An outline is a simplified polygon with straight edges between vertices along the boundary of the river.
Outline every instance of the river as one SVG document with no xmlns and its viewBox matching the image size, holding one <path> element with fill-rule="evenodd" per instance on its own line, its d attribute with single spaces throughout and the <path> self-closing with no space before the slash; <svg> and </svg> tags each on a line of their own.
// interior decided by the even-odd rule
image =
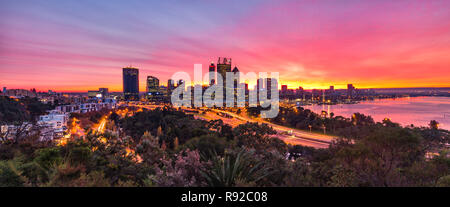
<svg viewBox="0 0 450 207">
<path fill-rule="evenodd" d="M 412 124 L 415 126 L 428 126 L 430 120 L 435 120 L 439 122 L 439 128 L 450 130 L 450 97 L 427 97 L 410 97 L 391 99 L 378 99 L 371 101 L 363 101 L 356 104 L 319 105 L 315 105 L 303 106 L 304 108 L 309 109 L 317 113 L 321 113 L 323 110 L 329 113 L 333 112 L 336 116 L 340 115 L 348 118 L 352 116 L 352 114 L 358 112 L 366 115 L 370 115 L 376 122 L 381 121 L 385 118 L 389 118 L 394 122 L 399 123 L 403 126 Z"/>
</svg>

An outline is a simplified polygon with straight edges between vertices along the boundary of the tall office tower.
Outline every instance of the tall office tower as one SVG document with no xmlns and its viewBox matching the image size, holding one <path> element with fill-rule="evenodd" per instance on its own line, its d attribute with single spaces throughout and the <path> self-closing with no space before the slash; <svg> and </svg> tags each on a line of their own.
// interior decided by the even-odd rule
<svg viewBox="0 0 450 207">
<path fill-rule="evenodd" d="M 234 87 L 237 88 L 237 87 L 240 82 L 240 78 L 238 75 L 237 79 L 234 80 Z M 236 67 L 234 67 L 233 71 L 232 69 L 233 74 L 235 74 L 236 75 L 239 71 L 240 70 Z"/>
<path fill-rule="evenodd" d="M 217 65 L 217 73 L 221 75 L 224 80 L 224 85 L 226 85 L 225 82 L 226 78 L 226 74 L 227 72 L 231 72 L 231 58 L 221 58 L 219 57 Z"/>
<path fill-rule="evenodd" d="M 239 87 L 240 87 L 244 96 L 245 105 L 248 106 L 249 100 L 249 89 L 248 84 L 243 82 L 244 83 L 239 83 Z"/>
<path fill-rule="evenodd" d="M 260 78 L 258 79 L 257 80 L 256 88 L 257 94 L 256 92 L 257 98 L 257 100 L 256 98 L 258 105 L 260 101 L 259 99 L 260 93 L 260 91 L 261 93 L 264 87 L 264 79 Z"/>
<path fill-rule="evenodd" d="M 6 94 L 7 92 L 7 88 L 5 87 L 3 87 L 3 94 Z"/>
<path fill-rule="evenodd" d="M 172 91 L 174 90 L 175 86 L 175 84 L 173 80 L 172 79 L 168 79 L 167 85 L 168 95 L 170 96 Z"/>
<path fill-rule="evenodd" d="M 123 68 L 123 91 L 125 100 L 139 100 L 139 69 L 130 67 L 125 67 L 127 68 Z"/>
<path fill-rule="evenodd" d="M 267 95 L 267 99 L 271 99 L 271 83 L 273 78 L 266 78 L 266 83 Z"/>
<path fill-rule="evenodd" d="M 184 82 L 185 84 L 185 81 L 181 79 L 179 81 L 178 79 L 177 87 L 183 84 Z"/>
<path fill-rule="evenodd" d="M 147 80 L 146 85 L 147 83 L 146 87 L 147 97 L 153 97 L 159 95 L 160 95 L 159 79 L 153 76 L 147 76 Z"/>
<path fill-rule="evenodd" d="M 227 72 L 231 72 L 231 58 L 223 58 L 219 57 L 217 64 L 217 74 L 219 74 L 222 76 L 223 82 L 223 95 L 224 105 L 225 107 L 226 93 L 226 74 Z"/>
<path fill-rule="evenodd" d="M 347 87 L 347 93 L 348 97 L 352 97 L 353 93 L 353 92 L 355 88 L 353 85 L 354 84 L 348 84 Z"/>
<path fill-rule="evenodd" d="M 238 97 L 238 93 L 240 81 L 240 75 L 238 75 L 239 73 L 239 69 L 235 66 L 232 71 L 232 73 L 236 76 L 238 77 L 235 80 L 234 78 L 233 89 L 235 101 L 235 104 L 237 104 Z"/>
<path fill-rule="evenodd" d="M 245 94 L 246 100 L 245 98 L 247 104 L 249 101 L 249 90 L 248 83 L 244 83 L 245 85 L 244 86 Z"/>
<path fill-rule="evenodd" d="M 304 94 L 305 96 L 304 91 L 303 89 L 300 85 L 298 89 L 296 89 L 296 96 L 304 96 Z"/>
<path fill-rule="evenodd" d="M 271 95 L 272 83 L 272 81 L 277 89 L 278 87 L 278 80 L 274 78 L 264 78 L 266 79 L 259 78 L 257 82 L 257 89 L 258 103 L 259 101 L 259 93 L 264 90 L 266 90 L 267 94 L 267 99 L 271 99 Z"/>
<path fill-rule="evenodd" d="M 102 96 L 102 98 L 107 98 L 109 95 L 109 91 L 108 93 L 109 89 L 107 88 L 99 88 L 99 91 Z"/>
<path fill-rule="evenodd" d="M 215 69 L 216 71 L 216 68 L 213 62 L 212 62 L 209 67 L 209 84 L 210 86 L 215 84 L 216 74 Z"/>
<path fill-rule="evenodd" d="M 281 94 L 284 96 L 286 96 L 288 92 L 288 90 L 287 85 L 281 85 Z"/>
</svg>

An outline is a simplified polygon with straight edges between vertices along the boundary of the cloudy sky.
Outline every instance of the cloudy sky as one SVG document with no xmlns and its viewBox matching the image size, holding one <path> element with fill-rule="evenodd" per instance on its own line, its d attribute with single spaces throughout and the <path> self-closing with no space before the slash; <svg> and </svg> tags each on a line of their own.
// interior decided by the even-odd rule
<svg viewBox="0 0 450 207">
<path fill-rule="evenodd" d="M 333 84 L 336 88 L 344 88 L 348 82 L 360 88 L 383 87 L 450 87 L 450 1 L 334 1 L 275 1 L 251 0 L 227 1 L 195 0 L 191 1 L 79 0 L 0 0 L 0 86 L 11 88 L 35 88 L 39 90 L 82 91 L 106 87 L 113 91 L 122 91 L 122 68 L 131 65 L 140 69 L 141 90 L 145 90 L 145 76 L 150 75 L 159 77 L 163 84 L 177 71 L 192 73 L 194 64 L 202 63 L 206 72 L 209 63 L 220 57 L 231 57 L 234 65 L 244 72 L 280 72 L 280 81 L 292 88 L 302 86 L 307 89 L 314 88 L 325 88 Z"/>
</svg>

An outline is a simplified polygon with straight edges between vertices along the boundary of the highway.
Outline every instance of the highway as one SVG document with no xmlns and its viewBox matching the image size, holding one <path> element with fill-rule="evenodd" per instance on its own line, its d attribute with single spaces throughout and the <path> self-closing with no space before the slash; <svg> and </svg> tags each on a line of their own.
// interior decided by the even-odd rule
<svg viewBox="0 0 450 207">
<path fill-rule="evenodd" d="M 106 115 L 102 117 L 98 124 L 99 125 L 93 128 L 98 132 L 103 133 L 105 132 L 106 124 L 107 120 L 109 115 Z"/>
<path fill-rule="evenodd" d="M 316 148 L 328 148 L 328 147 L 332 140 L 337 137 L 327 135 L 307 132 L 279 125 L 262 120 L 256 120 L 246 117 L 240 116 L 232 112 L 214 109 L 211 109 L 212 111 L 225 113 L 231 116 L 236 119 L 246 122 L 253 122 L 264 123 L 270 126 L 278 132 L 277 137 L 290 144 L 295 144 L 313 147 Z"/>
<path fill-rule="evenodd" d="M 317 148 L 328 148 L 333 139 L 337 138 L 336 137 L 328 135 L 308 132 L 279 125 L 264 120 L 258 119 L 258 120 L 248 117 L 244 117 L 239 115 L 232 112 L 221 110 L 216 109 L 208 108 L 208 110 L 200 109 L 198 114 L 194 114 L 195 117 L 206 120 L 212 120 L 219 119 L 223 120 L 225 124 L 228 124 L 234 127 L 247 122 L 256 123 L 264 123 L 270 126 L 277 131 L 277 134 L 272 136 L 278 138 L 282 140 L 287 144 L 307 146 Z M 136 106 L 152 110 L 158 107 L 157 105 L 136 105 Z M 223 113 L 228 115 L 232 118 L 229 118 L 217 115 L 217 113 Z M 190 108 L 182 107 L 182 109 L 191 110 Z M 200 113 L 205 112 L 205 115 Z M 102 125 L 100 123 L 99 127 Z"/>
</svg>

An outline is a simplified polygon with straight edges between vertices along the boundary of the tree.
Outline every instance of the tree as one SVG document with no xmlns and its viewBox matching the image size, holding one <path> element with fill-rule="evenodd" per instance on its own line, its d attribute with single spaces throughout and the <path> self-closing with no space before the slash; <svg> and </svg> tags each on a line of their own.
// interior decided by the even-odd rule
<svg viewBox="0 0 450 207">
<path fill-rule="evenodd" d="M 237 153 L 235 152 L 227 153 L 223 158 L 218 156 L 213 157 L 212 163 L 213 167 L 210 170 L 202 172 L 203 176 L 207 181 L 209 186 L 218 187 L 230 187 L 235 186 L 237 182 L 244 184 L 255 183 L 266 177 L 270 175 L 270 173 L 268 169 L 262 167 L 263 162 L 255 162 L 251 157 L 255 155 L 251 151 L 247 151 L 243 149 Z"/>
<path fill-rule="evenodd" d="M 0 161 L 0 187 L 20 187 L 24 185 L 24 181 L 20 175 L 13 162 L 14 161 Z"/>
<path fill-rule="evenodd" d="M 299 187 L 314 186 L 312 175 L 312 170 L 310 166 L 308 164 L 306 160 L 302 159 L 297 159 L 295 162 L 289 163 L 289 167 L 287 171 L 287 176 L 285 176 L 283 182 L 283 186 L 290 187 Z"/>
<path fill-rule="evenodd" d="M 175 154 L 173 159 L 163 159 L 161 160 L 163 164 L 161 168 L 157 168 L 156 175 L 150 177 L 153 183 L 155 183 L 159 186 L 164 187 L 195 187 L 206 186 L 206 181 L 202 176 L 201 172 L 206 170 L 209 164 L 200 160 L 200 156 L 198 151 L 192 151 L 188 149 L 177 154 Z"/>
<path fill-rule="evenodd" d="M 248 123 L 237 126 L 233 131 L 234 137 L 238 147 L 244 147 L 250 149 L 256 149 L 257 152 L 260 152 L 268 150 L 276 150 L 283 154 L 287 151 L 287 146 L 283 142 L 279 142 L 276 138 L 272 138 L 268 135 L 276 134 L 276 131 L 266 124 L 251 123 Z"/>
<path fill-rule="evenodd" d="M 7 124 L 11 124 L 17 122 L 22 122 L 29 121 L 31 117 L 29 115 L 27 112 L 25 107 L 20 102 L 10 98 L 6 96 L 0 96 L 0 125 Z"/>
<path fill-rule="evenodd" d="M 225 150 L 225 149 L 228 145 L 227 141 L 224 138 L 215 136 L 216 135 L 205 135 L 198 137 L 193 138 L 187 141 L 184 145 L 185 148 L 188 148 L 192 150 L 198 150 L 200 154 L 208 154 L 211 152 L 215 152 L 219 155 L 223 155 Z"/>
<path fill-rule="evenodd" d="M 35 159 L 36 162 L 43 168 L 47 170 L 51 168 L 52 166 L 56 164 L 56 165 L 60 164 L 63 160 L 62 155 L 61 157 L 60 149 L 58 148 L 43 148 L 45 149 L 40 149 L 36 151 L 37 155 Z"/>
<path fill-rule="evenodd" d="M 165 155 L 163 149 L 161 149 L 158 138 L 153 136 L 148 132 L 145 132 L 143 136 L 141 137 L 140 142 L 136 147 L 136 153 L 141 156 L 141 157 L 144 161 L 145 162 L 150 165 L 154 165 L 159 163 L 161 158 Z"/>
<path fill-rule="evenodd" d="M 437 130 L 439 127 L 439 122 L 438 122 L 435 120 L 431 120 L 429 124 L 429 127 L 432 129 Z"/>
<path fill-rule="evenodd" d="M 31 186 L 36 187 L 40 185 L 38 184 L 44 183 L 48 181 L 48 176 L 47 171 L 36 162 L 29 162 L 20 166 L 19 170 L 21 171 L 21 175 L 27 178 L 28 181 Z"/>
<path fill-rule="evenodd" d="M 335 152 L 336 160 L 339 163 L 347 170 L 351 170 L 357 179 L 358 185 L 379 186 L 400 186 L 405 184 L 405 176 L 402 169 L 412 166 L 414 162 L 422 160 L 424 156 L 422 145 L 423 140 L 421 136 L 408 129 L 396 127 L 379 127 L 369 135 L 358 140 L 338 141 L 331 145 L 331 150 Z"/>
</svg>

